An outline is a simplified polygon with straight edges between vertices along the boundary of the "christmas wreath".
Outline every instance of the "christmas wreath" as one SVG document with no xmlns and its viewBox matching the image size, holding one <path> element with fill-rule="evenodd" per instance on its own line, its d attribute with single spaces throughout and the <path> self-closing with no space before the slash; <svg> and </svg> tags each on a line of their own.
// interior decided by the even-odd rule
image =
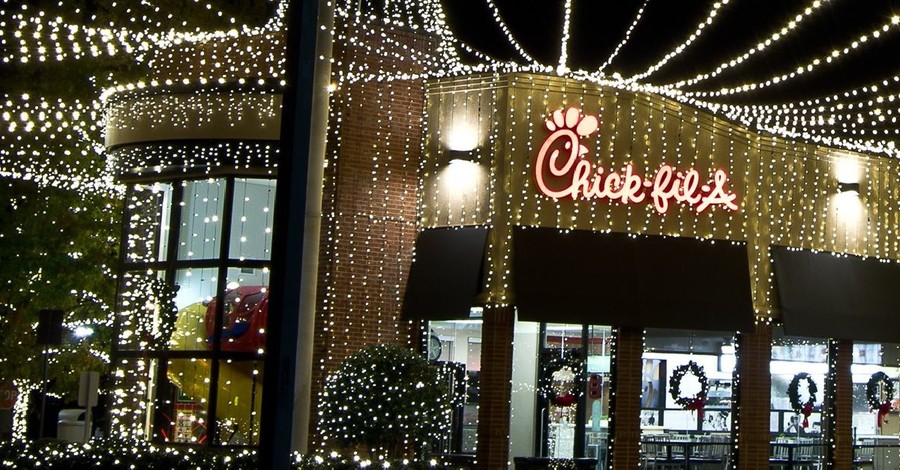
<svg viewBox="0 0 900 470">
<path fill-rule="evenodd" d="M 792 410 L 796 413 L 805 415 L 802 424 L 804 428 L 808 428 L 808 418 L 812 412 L 818 389 L 816 384 L 808 373 L 802 372 L 794 375 L 788 387 L 787 391 Z M 809 397 L 806 402 L 801 403 L 799 395 L 799 385 L 801 380 L 807 381 L 807 388 Z"/>
<path fill-rule="evenodd" d="M 558 406 L 566 407 L 575 404 L 584 389 L 584 364 L 580 356 L 576 353 L 564 353 L 549 360 L 542 369 L 541 380 L 539 392 L 546 399 Z"/>
<path fill-rule="evenodd" d="M 866 390 L 866 394 L 867 402 L 871 409 L 878 412 L 878 427 L 880 428 L 884 421 L 884 417 L 889 413 L 892 408 L 892 402 L 894 391 L 894 386 L 893 382 L 888 375 L 883 372 L 877 372 L 872 375 L 867 383 Z M 881 390 L 879 385 L 883 385 L 883 391 L 887 401 L 881 401 Z"/>
<path fill-rule="evenodd" d="M 703 420 L 703 408 L 707 399 L 709 388 L 708 379 L 702 366 L 693 361 L 689 361 L 688 363 L 677 367 L 673 370 L 672 375 L 669 380 L 670 393 L 676 404 L 685 409 L 698 412 L 699 419 Z M 689 372 L 696 377 L 700 385 L 700 391 L 693 396 L 687 397 L 681 395 L 681 382 L 683 377 Z"/>
</svg>

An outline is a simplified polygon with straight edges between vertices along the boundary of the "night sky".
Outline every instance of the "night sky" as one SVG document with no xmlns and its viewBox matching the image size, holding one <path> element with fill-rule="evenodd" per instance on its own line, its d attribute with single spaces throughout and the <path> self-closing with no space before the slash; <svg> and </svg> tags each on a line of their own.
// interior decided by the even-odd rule
<svg viewBox="0 0 900 470">
<path fill-rule="evenodd" d="M 900 14 L 900 0 L 832 0 L 803 21 L 798 29 L 772 47 L 713 79 L 698 84 L 690 90 L 710 90 L 764 79 L 793 70 L 815 58 L 825 55 Z M 655 84 L 665 84 L 711 70 L 770 36 L 810 4 L 810 0 L 731 0 L 694 44 L 645 81 Z M 871 40 L 856 52 L 788 83 L 722 101 L 756 103 L 774 103 L 823 96 L 869 84 L 900 72 L 900 28 L 895 27 L 877 39 Z M 707 16 L 714 2 L 691 0 L 650 0 L 642 18 L 628 42 L 605 72 L 618 72 L 626 77 L 644 71 L 685 40 Z M 638 0 L 596 1 L 592 0 L 573 0 L 569 62 L 570 69 L 596 70 L 607 58 L 623 37 L 644 1 Z M 540 62 L 554 66 L 559 62 L 564 0 L 495 0 L 501 15 L 524 48 Z M 450 26 L 459 38 L 481 51 L 500 59 L 520 59 L 493 20 L 486 0 L 442 0 Z"/>
</svg>

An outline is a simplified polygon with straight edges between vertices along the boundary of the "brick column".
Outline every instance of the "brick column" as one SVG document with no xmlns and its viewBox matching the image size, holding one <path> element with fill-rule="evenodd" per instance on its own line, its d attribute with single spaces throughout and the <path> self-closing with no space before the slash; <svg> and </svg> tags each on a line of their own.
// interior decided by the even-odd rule
<svg viewBox="0 0 900 470">
<path fill-rule="evenodd" d="M 770 441 L 771 376 L 769 368 L 772 348 L 772 326 L 758 323 L 753 331 L 739 333 L 737 344 L 737 368 L 738 380 L 737 401 L 738 409 L 733 423 L 738 452 L 737 459 L 737 469 L 769 469 Z"/>
<path fill-rule="evenodd" d="M 615 336 L 614 361 L 612 368 L 612 394 L 610 400 L 610 434 L 611 457 L 608 461 L 611 469 L 632 469 L 640 467 L 640 409 L 643 342 L 643 330 L 639 328 L 617 328 Z"/>
<path fill-rule="evenodd" d="M 831 340 L 829 344 L 829 374 L 826 380 L 825 395 L 826 420 L 825 431 L 825 453 L 827 461 L 831 468 L 851 468 L 853 459 L 852 438 L 852 377 L 851 373 L 852 355 L 852 342 L 845 340 Z"/>
<path fill-rule="evenodd" d="M 510 409 L 514 323 L 514 308 L 510 306 L 504 307 L 485 307 L 483 317 L 479 404 L 476 459 L 478 469 L 508 469 Z"/>
</svg>

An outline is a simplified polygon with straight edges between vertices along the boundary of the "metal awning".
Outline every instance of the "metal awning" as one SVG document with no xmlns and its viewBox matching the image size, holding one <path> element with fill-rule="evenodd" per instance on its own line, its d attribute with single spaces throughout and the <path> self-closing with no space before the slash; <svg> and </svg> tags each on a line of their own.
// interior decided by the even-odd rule
<svg viewBox="0 0 900 470">
<path fill-rule="evenodd" d="M 744 244 L 727 241 L 583 231 L 563 231 L 555 229 L 516 227 L 513 236 L 513 282 L 519 318 L 524 320 L 619 326 L 737 331 L 750 329 L 754 322 L 747 250 Z"/>
<path fill-rule="evenodd" d="M 900 264 L 856 256 L 794 249 L 781 246 L 772 246 L 771 251 L 774 261 L 774 270 L 785 334 L 797 336 L 887 342 L 900 342 L 900 329 L 894 325 L 900 313 Z"/>
<path fill-rule="evenodd" d="M 486 227 L 461 227 L 459 228 L 438 228 L 425 230 L 418 235 L 415 248 L 415 259 L 411 267 L 402 308 L 402 316 L 409 319 L 448 320 L 469 318 L 470 311 L 483 286 L 484 253 L 488 230 Z"/>
</svg>

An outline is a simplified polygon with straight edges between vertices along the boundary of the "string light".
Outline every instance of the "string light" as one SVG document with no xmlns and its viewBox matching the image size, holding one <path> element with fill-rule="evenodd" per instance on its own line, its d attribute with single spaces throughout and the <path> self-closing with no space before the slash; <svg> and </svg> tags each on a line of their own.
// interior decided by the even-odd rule
<svg viewBox="0 0 900 470">
<path fill-rule="evenodd" d="M 869 42 L 871 38 L 880 38 L 882 34 L 894 31 L 900 23 L 900 16 L 893 16 L 890 20 L 883 24 L 849 42 L 844 48 L 835 49 L 828 55 L 810 60 L 807 64 L 799 66 L 793 71 L 774 76 L 761 82 L 746 83 L 738 86 L 725 88 L 715 91 L 691 91 L 681 92 L 688 97 L 717 97 L 726 96 L 741 92 L 755 91 L 779 84 L 804 74 L 812 72 L 824 64 L 829 64 L 849 54 Z"/>
<path fill-rule="evenodd" d="M 822 118 L 791 120 L 821 102 L 784 107 L 732 106 L 707 99 L 746 92 L 784 81 L 854 52 L 862 43 L 881 38 L 895 20 L 829 57 L 817 59 L 797 72 L 719 92 L 692 92 L 683 90 L 761 53 L 825 3 L 816 2 L 766 41 L 705 75 L 662 87 L 641 83 L 696 41 L 728 1 L 717 2 L 689 39 L 641 74 L 625 79 L 603 75 L 642 17 L 648 1 L 644 1 L 625 37 L 598 71 L 568 70 L 568 45 L 572 0 L 566 2 L 557 79 L 531 75 L 501 76 L 508 72 L 549 72 L 555 67 L 537 62 L 515 40 L 492 0 L 486 0 L 508 41 L 527 64 L 497 61 L 458 40 L 445 22 L 440 1 L 384 2 L 378 17 L 364 13 L 363 2 L 335 2 L 336 15 L 344 23 L 328 31 L 341 45 L 361 52 L 335 65 L 331 115 L 329 169 L 342 164 L 341 133 L 355 131 L 344 111 L 380 110 L 370 118 L 380 131 L 360 176 L 367 207 L 328 206 L 325 239 L 335 269 L 325 270 L 321 338 L 328 351 L 316 366 L 320 374 L 330 369 L 360 342 L 350 336 L 357 327 L 381 341 L 402 341 L 404 323 L 395 316 L 402 287 L 392 283 L 394 264 L 408 267 L 408 260 L 370 261 L 392 257 L 391 234 L 401 231 L 407 239 L 424 225 L 477 225 L 501 228 L 511 224 L 534 225 L 550 219 L 561 232 L 586 227 L 599 232 L 621 231 L 747 242 L 753 260 L 754 306 L 761 321 L 773 321 L 772 277 L 766 248 L 776 239 L 803 246 L 854 252 L 868 250 L 867 240 L 897 240 L 896 230 L 885 223 L 863 224 L 863 233 L 820 228 L 827 217 L 791 209 L 779 202 L 792 182 L 807 177 L 801 198 L 812 202 L 833 189 L 829 166 L 834 158 L 809 145 L 753 134 L 684 106 L 696 105 L 757 129 L 859 151 L 897 156 L 892 142 L 852 128 L 848 137 L 829 135 L 831 124 L 863 119 L 870 128 L 884 121 L 873 107 L 896 100 L 895 93 L 873 97 L 863 108 L 841 113 L 851 96 L 826 97 Z M 116 85 L 103 91 L 97 103 L 35 101 L 28 97 L 5 97 L 2 118 L 9 134 L 53 134 L 84 141 L 86 156 L 105 151 L 96 136 L 99 122 L 121 132 L 143 130 L 141 119 L 159 118 L 169 127 L 202 126 L 218 115 L 233 129 L 250 120 L 273 122 L 284 77 L 283 43 L 273 33 L 283 27 L 283 3 L 262 28 L 239 27 L 223 32 L 169 32 L 155 36 L 122 28 L 79 28 L 38 13 L 34 19 L 17 13 L 16 47 L 7 50 L 4 61 L 25 63 L 125 55 L 169 73 L 169 77 Z M 519 106 L 526 106 L 528 119 L 557 105 L 574 101 L 596 113 L 608 127 L 590 145 L 599 154 L 650 172 L 660 154 L 685 167 L 721 166 L 730 169 L 741 189 L 762 188 L 739 212 L 698 217 L 680 212 L 664 219 L 647 210 L 615 204 L 607 209 L 540 198 L 527 192 L 532 162 L 506 168 L 517 156 L 534 154 L 540 119 L 524 122 Z M 277 152 L 274 143 L 156 144 L 110 150 L 111 166 L 86 182 L 65 169 L 40 168 L 48 156 L 37 138 L 16 143 L 0 155 L 0 175 L 66 188 L 103 189 L 121 198 L 126 188 L 115 184 L 112 174 L 124 170 L 137 177 L 182 179 L 171 172 L 207 176 L 212 169 L 260 170 L 272 176 Z M 484 143 L 475 152 L 487 169 L 487 200 L 469 198 L 457 213 L 442 203 L 447 191 L 428 193 L 428 183 L 420 181 L 422 219 L 395 215 L 395 193 L 385 190 L 404 184 L 403 175 L 418 169 L 427 178 L 447 178 L 434 163 L 418 157 L 418 127 L 399 131 L 391 127 L 409 117 L 401 98 L 410 95 L 416 81 L 457 77 L 479 73 L 484 75 L 429 84 L 430 99 L 447 99 L 446 109 L 473 119 Z M 115 363 L 119 386 L 114 390 L 113 428 L 124 436 L 150 437 L 147 421 L 157 403 L 151 385 L 159 360 L 128 358 Z M 118 316 L 123 347 L 164 349 L 166 335 L 157 316 L 164 299 L 138 299 L 127 290 Z M 484 288 L 491 293 L 490 306 L 509 305 L 511 236 L 490 240 Z M 161 263 L 157 226 L 138 219 L 131 224 L 128 242 L 140 247 L 128 262 Z M 437 35 L 435 51 L 413 48 L 381 31 L 402 27 Z M 886 181 L 893 164 L 855 154 L 870 181 Z M 439 154 L 442 114 L 428 116 L 429 155 Z M 161 206 L 150 187 L 144 196 L 129 192 L 128 207 Z M 862 196 L 881 213 L 889 213 L 891 201 L 874 197 L 874 189 L 864 188 Z M 896 257 L 896 242 L 883 242 L 876 257 Z M 347 290 L 334 287 L 345 265 L 352 273 Z M 778 233 L 776 222 L 796 226 L 798 235 Z M 129 290 L 143 272 L 123 275 L 123 283 Z M 491 158 L 497 148 L 509 148 L 509 161 Z M 465 51 L 482 63 L 464 64 L 456 50 Z M 188 54 L 196 54 L 196 61 L 181 69 L 177 62 Z M 44 151 L 27 167 L 18 157 Z M 521 192 L 508 190 L 506 178 L 521 183 Z M 402 195 L 404 207 L 417 196 L 410 190 Z M 507 91 L 511 107 L 496 106 Z M 645 112 L 655 126 L 643 130 Z M 376 266 L 356 271 L 369 261 Z"/>
<path fill-rule="evenodd" d="M 810 5 L 803 8 L 800 13 L 789 19 L 787 23 L 765 40 L 759 42 L 756 46 L 752 47 L 743 53 L 715 67 L 713 71 L 708 73 L 699 74 L 693 78 L 676 82 L 668 85 L 662 85 L 663 88 L 681 88 L 695 84 L 715 77 L 727 70 L 743 63 L 753 56 L 764 51 L 773 45 L 789 37 L 790 33 L 796 30 L 807 17 L 831 0 L 813 0 Z"/>
<path fill-rule="evenodd" d="M 634 82 L 648 77 L 658 71 L 672 59 L 678 56 L 693 44 L 702 34 L 707 26 L 711 25 L 718 14 L 720 9 L 729 3 L 729 0 L 722 0 L 714 3 L 705 20 L 698 24 L 695 31 L 689 35 L 685 42 L 677 46 L 670 52 L 665 55 L 660 61 L 653 65 L 643 72 L 635 75 L 627 79 L 626 82 Z"/>
</svg>

